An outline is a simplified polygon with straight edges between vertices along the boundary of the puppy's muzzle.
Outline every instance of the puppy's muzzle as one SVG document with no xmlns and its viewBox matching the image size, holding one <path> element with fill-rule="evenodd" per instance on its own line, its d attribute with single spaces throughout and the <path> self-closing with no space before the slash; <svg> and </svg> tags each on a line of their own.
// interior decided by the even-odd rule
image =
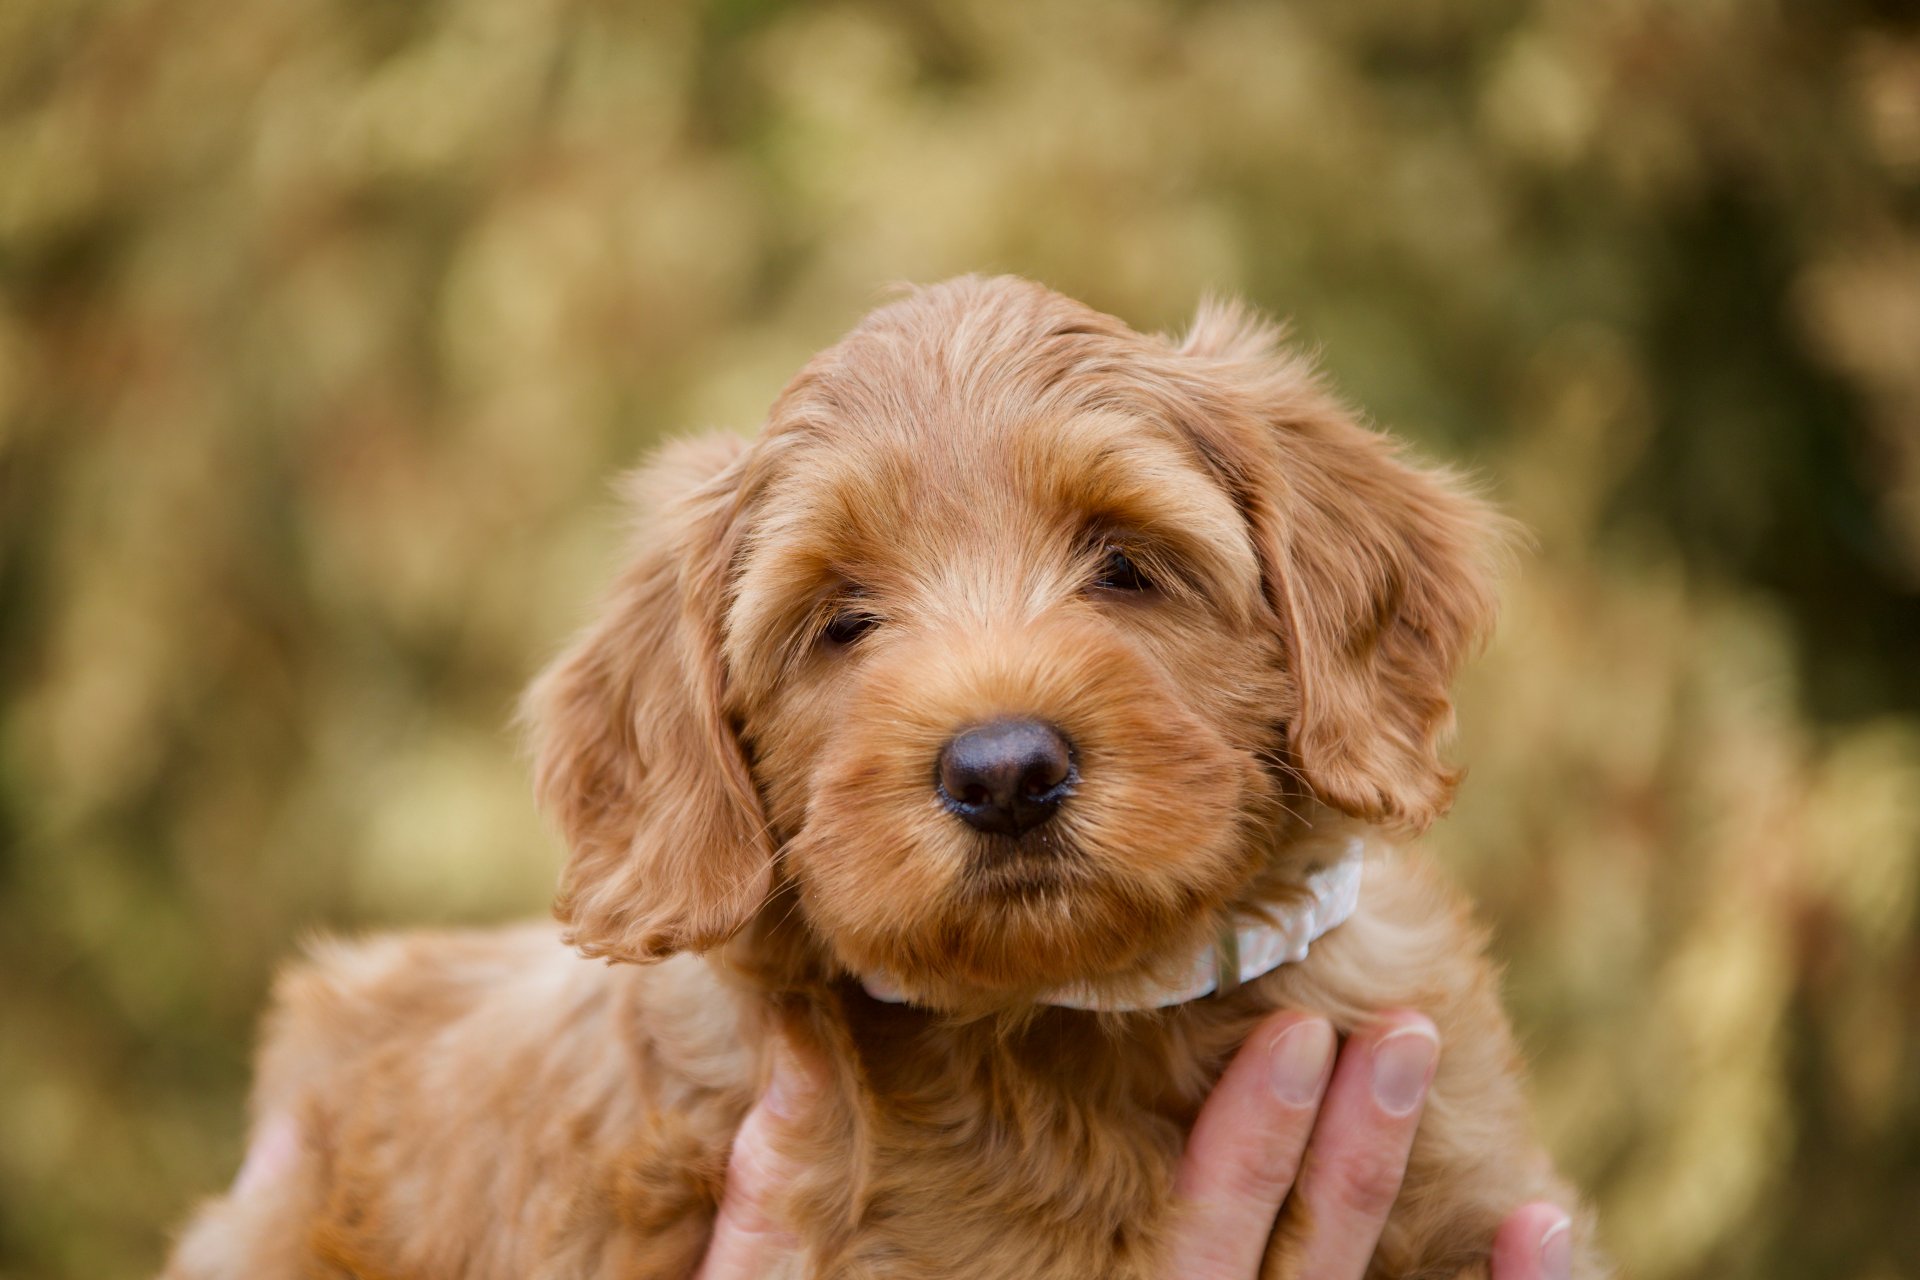
<svg viewBox="0 0 1920 1280">
<path fill-rule="evenodd" d="M 978 831 L 1016 837 L 1050 820 L 1078 779 L 1072 743 L 1056 728 L 1040 720 L 1000 719 L 962 732 L 949 741 L 939 753 L 935 785 L 946 808 Z"/>
</svg>

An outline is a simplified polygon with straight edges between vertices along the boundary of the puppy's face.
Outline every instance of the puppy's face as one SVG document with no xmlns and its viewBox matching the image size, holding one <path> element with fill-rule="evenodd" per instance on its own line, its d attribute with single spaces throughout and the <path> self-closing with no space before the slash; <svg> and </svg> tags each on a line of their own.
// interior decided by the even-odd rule
<svg viewBox="0 0 1920 1280">
<path fill-rule="evenodd" d="M 774 424 L 786 442 L 749 523 L 725 649 L 741 723 L 773 828 L 809 919 L 855 971 L 888 970 L 920 998 L 952 1002 L 968 991 L 1004 992 L 1124 970 L 1188 939 L 1250 875 L 1280 794 L 1273 771 L 1287 692 L 1276 633 L 1263 623 L 1260 575 L 1247 524 L 1186 439 L 1142 405 L 1101 404 L 983 377 L 967 395 L 919 373 L 915 352 L 855 350 L 858 385 L 836 378 L 833 404 Z"/>
<path fill-rule="evenodd" d="M 783 878 L 832 957 L 852 972 L 892 974 L 918 1001 L 954 1008 L 1018 1001 L 1065 981 L 1126 981 L 1193 952 L 1252 885 L 1272 889 L 1302 805 L 1316 801 L 1369 820 L 1421 826 L 1443 806 L 1452 780 L 1432 753 L 1447 713 L 1445 679 L 1490 610 L 1480 562 L 1485 513 L 1441 481 L 1409 468 L 1318 393 L 1302 368 L 1270 354 L 1270 333 L 1229 313 L 1207 313 L 1184 345 L 1144 335 L 1030 284 L 966 280 L 924 291 L 877 314 L 790 384 L 752 445 L 695 445 L 655 466 L 655 519 L 604 618 L 534 690 L 542 789 L 575 845 L 560 910 L 585 950 L 637 959 L 716 943 L 744 924 Z"/>
</svg>

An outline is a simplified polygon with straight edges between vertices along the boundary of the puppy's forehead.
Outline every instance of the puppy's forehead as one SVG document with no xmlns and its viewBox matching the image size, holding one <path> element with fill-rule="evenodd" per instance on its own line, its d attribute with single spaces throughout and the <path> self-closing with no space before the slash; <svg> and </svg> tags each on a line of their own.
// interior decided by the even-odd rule
<svg viewBox="0 0 1920 1280">
<path fill-rule="evenodd" d="M 794 558 L 793 572 L 831 571 L 879 588 L 889 573 L 925 577 L 969 560 L 1006 564 L 1016 554 L 1037 567 L 1066 534 L 1103 523 L 1170 540 L 1221 584 L 1237 588 L 1257 583 L 1257 565 L 1243 521 L 1188 436 L 1155 403 L 1152 369 L 1169 348 L 1067 299 L 1025 283 L 962 281 L 928 290 L 882 312 L 814 362 L 785 392 L 761 441 L 767 458 L 759 544 Z"/>
<path fill-rule="evenodd" d="M 802 541 L 850 562 L 897 558 L 904 551 L 940 549 L 952 554 L 1009 548 L 1097 522 L 1170 534 L 1240 536 L 1230 500 L 1210 479 L 1184 441 L 1162 424 L 1105 410 L 1033 407 L 1030 416 L 970 413 L 964 404 L 930 405 L 890 421 L 857 423 L 818 432 L 792 451 L 768 491 L 767 512 Z"/>
</svg>

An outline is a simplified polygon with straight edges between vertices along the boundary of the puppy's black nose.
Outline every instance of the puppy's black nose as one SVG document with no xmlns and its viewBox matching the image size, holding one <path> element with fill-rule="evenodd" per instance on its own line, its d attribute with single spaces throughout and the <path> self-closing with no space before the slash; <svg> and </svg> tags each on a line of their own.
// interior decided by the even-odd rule
<svg viewBox="0 0 1920 1280">
<path fill-rule="evenodd" d="M 937 769 L 938 788 L 943 802 L 951 811 L 978 830 L 1014 837 L 1048 821 L 1072 787 L 1074 768 L 1071 744 L 1057 728 L 1033 719 L 1006 719 L 971 728 L 949 741 L 940 753 Z"/>
</svg>

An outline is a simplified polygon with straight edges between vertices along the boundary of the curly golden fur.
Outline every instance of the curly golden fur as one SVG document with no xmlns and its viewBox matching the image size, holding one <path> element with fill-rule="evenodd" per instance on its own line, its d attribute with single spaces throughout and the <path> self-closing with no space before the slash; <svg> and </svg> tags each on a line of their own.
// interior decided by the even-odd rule
<svg viewBox="0 0 1920 1280">
<path fill-rule="evenodd" d="M 729 1141 L 763 1078 L 776 1025 L 828 1063 L 832 1084 L 806 1125 L 807 1174 L 789 1200 L 810 1273 L 839 1277 L 1162 1275 L 1183 1135 L 1227 1056 L 1277 1006 L 1319 1011 L 1347 1030 L 1390 1007 L 1424 1011 L 1447 1046 L 1373 1276 L 1483 1276 L 1497 1222 L 1523 1199 L 1571 1200 L 1530 1135 L 1516 1054 L 1482 942 L 1461 900 L 1415 854 L 1394 849 L 1445 812 L 1458 776 L 1440 758 L 1453 672 L 1491 624 L 1501 523 L 1452 477 L 1415 466 L 1338 404 L 1268 327 L 1233 306 L 1206 305 L 1182 341 L 1144 334 L 1029 282 L 969 277 L 912 293 L 875 313 L 788 384 L 753 442 L 711 437 L 671 446 L 638 477 L 633 555 L 596 621 L 534 686 L 527 703 L 540 795 L 572 849 L 557 907 L 570 952 L 546 930 L 414 936 L 327 948 L 282 981 L 260 1060 L 255 1120 L 297 1119 L 299 1153 L 206 1208 L 177 1246 L 171 1277 L 672 1277 L 693 1269 L 712 1221 Z M 1296 962 L 1229 993 L 1145 1013 L 1076 1012 L 1035 1002 L 1065 981 L 1118 992 L 1179 967 L 1232 916 L 1298 896 L 1307 867 L 1358 833 L 1369 853 L 1359 912 Z M 935 798 L 934 760 L 958 730 L 1007 714 L 1060 725 L 1077 751 L 1078 785 L 1051 823 L 1019 838 L 973 831 Z M 1102 558 L 1120 550 L 1150 586 L 1128 592 L 1100 586 Z M 883 970 L 913 1002 L 876 1002 L 858 979 Z M 1604 1274 L 1583 1219 L 1576 1227 L 1576 1275 Z M 1284 1235 L 1269 1248 L 1269 1274 L 1294 1275 Z"/>
</svg>

